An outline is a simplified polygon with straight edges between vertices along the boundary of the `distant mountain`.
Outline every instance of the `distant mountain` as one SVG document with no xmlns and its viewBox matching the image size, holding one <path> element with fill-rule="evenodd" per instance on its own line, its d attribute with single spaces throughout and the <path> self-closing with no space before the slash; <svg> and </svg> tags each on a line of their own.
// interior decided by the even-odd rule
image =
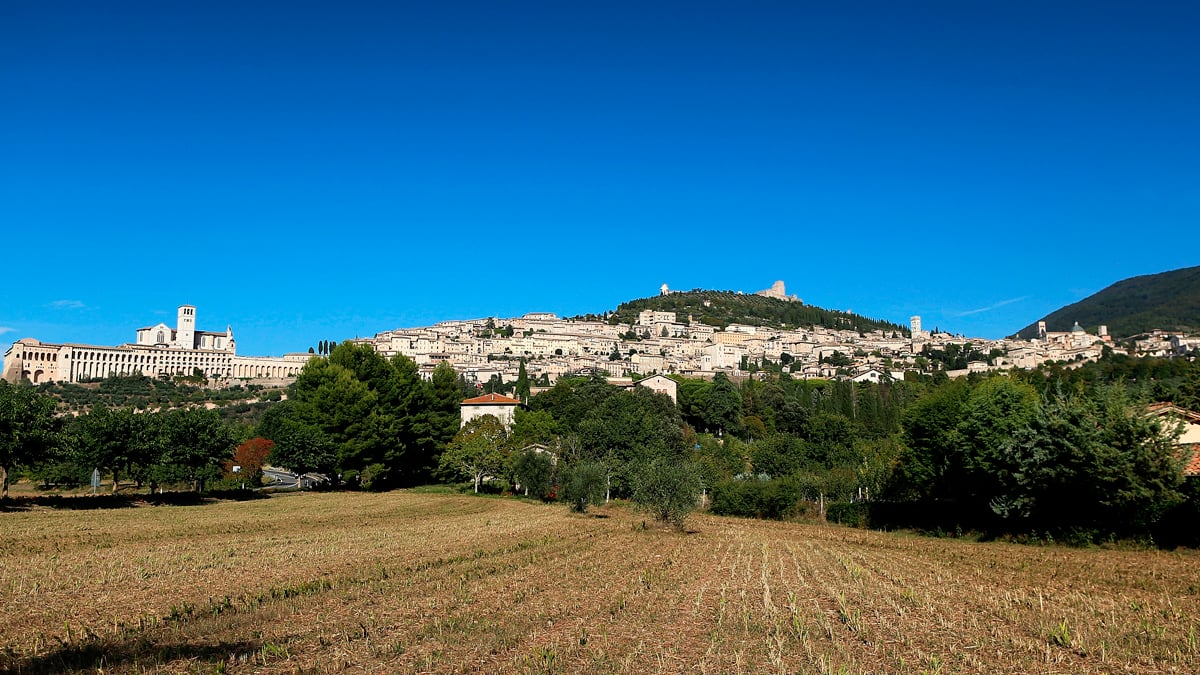
<svg viewBox="0 0 1200 675">
<path fill-rule="evenodd" d="M 721 328 L 736 324 L 790 328 L 822 326 L 833 329 L 849 329 L 865 332 L 879 330 L 909 335 L 908 327 L 887 321 L 871 319 L 851 313 L 824 309 L 799 302 L 728 291 L 710 291 L 697 289 L 629 301 L 619 305 L 609 320 L 622 323 L 636 323 L 639 312 L 647 310 L 676 312 L 677 321 L 707 324 Z"/>
<path fill-rule="evenodd" d="M 1048 331 L 1069 331 L 1076 322 L 1092 333 L 1099 325 L 1106 325 L 1110 334 L 1116 339 L 1125 338 L 1155 329 L 1184 332 L 1200 332 L 1200 266 L 1156 274 L 1134 277 L 1116 283 L 1089 297 L 1051 313 L 1044 318 Z M 1037 321 L 1020 331 L 1018 335 L 1023 338 L 1036 337 Z"/>
</svg>

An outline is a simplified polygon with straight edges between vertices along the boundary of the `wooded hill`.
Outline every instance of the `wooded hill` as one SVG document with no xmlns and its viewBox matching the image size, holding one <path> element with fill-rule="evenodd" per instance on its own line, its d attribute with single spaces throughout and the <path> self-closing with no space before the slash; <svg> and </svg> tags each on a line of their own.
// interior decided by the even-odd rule
<svg viewBox="0 0 1200 675">
<path fill-rule="evenodd" d="M 1044 317 L 1048 331 L 1070 331 L 1075 321 L 1091 333 L 1100 325 L 1106 325 L 1110 334 L 1117 339 L 1130 337 L 1156 329 L 1185 332 L 1200 332 L 1200 266 L 1155 274 L 1139 276 L 1120 281 L 1089 297 L 1060 309 Z M 1036 337 L 1037 321 L 1020 331 L 1018 335 L 1024 338 Z"/>
<path fill-rule="evenodd" d="M 863 332 L 878 330 L 908 335 L 908 328 L 895 323 L 863 317 L 856 314 L 824 309 L 806 304 L 750 294 L 743 294 L 730 291 L 696 290 L 633 300 L 620 304 L 609 320 L 615 323 L 636 323 L 639 312 L 647 310 L 676 312 L 677 321 L 706 324 L 724 329 L 731 324 L 737 324 L 794 329 L 819 326 L 831 329 L 852 330 Z"/>
</svg>

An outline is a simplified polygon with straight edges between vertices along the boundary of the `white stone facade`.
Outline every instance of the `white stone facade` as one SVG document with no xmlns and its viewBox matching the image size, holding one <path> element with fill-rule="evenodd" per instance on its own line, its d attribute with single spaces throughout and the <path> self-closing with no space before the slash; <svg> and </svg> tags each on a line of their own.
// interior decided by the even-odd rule
<svg viewBox="0 0 1200 675">
<path fill-rule="evenodd" d="M 262 379 L 283 380 L 295 377 L 307 362 L 309 354 L 293 354 L 282 357 L 249 357 L 236 355 L 236 345 L 231 327 L 224 332 L 199 331 L 195 329 L 196 307 L 182 304 L 178 309 L 176 329 L 162 323 L 137 330 L 135 342 L 117 346 L 102 346 L 72 343 L 58 344 L 43 343 L 35 338 L 24 338 L 13 343 L 4 356 L 2 378 L 11 382 L 26 380 L 32 383 L 55 382 L 75 383 L 100 378 L 140 374 L 149 377 L 191 376 L 200 371 L 208 380 L 227 381 L 242 379 Z"/>
</svg>

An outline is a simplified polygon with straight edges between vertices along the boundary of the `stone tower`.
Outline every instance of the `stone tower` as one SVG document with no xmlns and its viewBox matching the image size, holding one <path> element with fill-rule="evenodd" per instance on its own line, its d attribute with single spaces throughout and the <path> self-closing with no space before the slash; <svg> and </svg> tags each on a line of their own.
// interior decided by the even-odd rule
<svg viewBox="0 0 1200 675">
<path fill-rule="evenodd" d="M 176 346 L 180 348 L 189 349 L 195 349 L 195 315 L 196 307 L 187 304 L 179 306 L 177 313 Z"/>
</svg>

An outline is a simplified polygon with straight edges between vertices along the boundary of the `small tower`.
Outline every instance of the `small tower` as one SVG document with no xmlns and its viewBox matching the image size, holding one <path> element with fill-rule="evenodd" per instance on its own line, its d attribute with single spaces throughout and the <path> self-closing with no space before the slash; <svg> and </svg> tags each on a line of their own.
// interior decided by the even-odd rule
<svg viewBox="0 0 1200 675">
<path fill-rule="evenodd" d="M 1045 341 L 1047 338 L 1046 321 L 1039 321 L 1037 325 L 1038 340 Z"/>
<path fill-rule="evenodd" d="M 913 338 L 915 339 L 921 337 L 921 318 L 918 314 L 910 317 L 910 331 Z"/>
<path fill-rule="evenodd" d="M 185 349 L 195 349 L 195 317 L 196 307 L 184 304 L 178 307 L 177 314 L 176 346 Z"/>
<path fill-rule="evenodd" d="M 660 295 L 664 296 L 669 294 L 670 293 L 669 289 L 668 284 L 665 283 L 661 285 L 660 290 Z"/>
</svg>

